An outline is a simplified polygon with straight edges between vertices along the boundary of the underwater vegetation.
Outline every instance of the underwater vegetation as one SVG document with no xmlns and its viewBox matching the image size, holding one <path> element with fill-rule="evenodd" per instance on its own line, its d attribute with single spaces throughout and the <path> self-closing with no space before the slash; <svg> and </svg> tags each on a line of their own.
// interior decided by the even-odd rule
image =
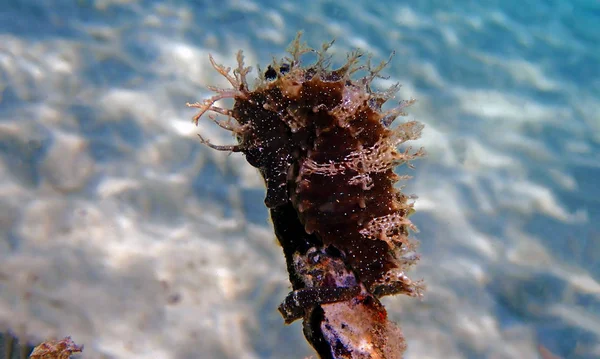
<svg viewBox="0 0 600 359">
<path fill-rule="evenodd" d="M 14 358 L 25 359 L 69 359 L 74 354 L 81 353 L 83 350 L 83 346 L 76 345 L 70 337 L 66 337 L 60 340 L 51 340 L 45 341 L 34 347 L 33 350 L 28 344 L 17 345 L 16 340 L 10 333 L 0 334 L 0 359 L 10 359 Z M 20 348 L 17 350 L 17 346 Z"/>
</svg>

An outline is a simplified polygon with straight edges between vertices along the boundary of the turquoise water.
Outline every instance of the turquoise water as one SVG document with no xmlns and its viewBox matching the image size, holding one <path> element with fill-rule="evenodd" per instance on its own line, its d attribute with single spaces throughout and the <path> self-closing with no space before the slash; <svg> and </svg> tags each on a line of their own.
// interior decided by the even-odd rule
<svg viewBox="0 0 600 359">
<path fill-rule="evenodd" d="M 335 37 L 334 60 L 341 64 L 347 51 L 359 46 L 380 60 L 397 51 L 380 86 L 399 81 L 403 86 L 397 98 L 417 98 L 408 116 L 426 124 L 422 141 L 429 156 L 417 162 L 405 192 L 418 194 L 416 221 L 423 259 L 411 277 L 424 279 L 429 287 L 423 302 L 407 298 L 386 298 L 391 317 L 402 325 L 409 344 L 407 358 L 536 358 L 538 344 L 563 358 L 600 358 L 600 45 L 600 4 L 596 1 L 305 1 L 138 1 L 132 0 L 8 1 L 0 11 L 0 327 L 37 340 L 50 336 L 72 335 L 77 344 L 84 344 L 86 357 L 210 358 L 299 358 L 312 355 L 298 324 L 286 328 L 275 309 L 289 289 L 283 258 L 270 230 L 261 180 L 240 156 L 211 152 L 198 143 L 197 132 L 219 144 L 234 141 L 205 120 L 197 129 L 189 122 L 194 113 L 184 105 L 209 96 L 206 85 L 225 85 L 208 63 L 209 52 L 219 61 L 233 67 L 237 49 L 244 49 L 248 63 L 265 65 L 282 52 L 299 29 L 313 48 Z"/>
</svg>

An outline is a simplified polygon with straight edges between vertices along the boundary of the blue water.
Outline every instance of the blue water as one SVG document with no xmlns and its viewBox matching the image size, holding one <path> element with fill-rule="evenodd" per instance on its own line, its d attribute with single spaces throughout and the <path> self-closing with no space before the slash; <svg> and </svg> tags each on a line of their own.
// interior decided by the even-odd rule
<svg viewBox="0 0 600 359">
<path fill-rule="evenodd" d="M 198 214 L 214 211 L 215 220 L 269 228 L 260 181 L 248 179 L 241 160 L 213 155 L 193 135 L 206 130 L 217 144 L 233 140 L 215 129 L 173 130 L 175 123 L 187 124 L 194 112 L 184 106 L 210 95 L 204 86 L 220 81 L 207 65 L 206 54 L 212 53 L 232 67 L 236 49 L 243 48 L 251 65 L 266 67 L 272 56 L 279 56 L 299 29 L 304 31 L 304 38 L 313 48 L 335 37 L 334 62 L 341 63 L 345 52 L 357 46 L 371 52 L 378 61 L 397 51 L 385 74 L 404 85 L 398 97 L 418 99 L 408 116 L 426 124 L 422 145 L 428 150 L 428 157 L 417 162 L 405 192 L 418 194 L 416 221 L 423 260 L 414 278 L 424 278 L 431 288 L 423 303 L 390 302 L 390 315 L 402 324 L 409 343 L 409 357 L 517 358 L 534 357 L 536 345 L 542 345 L 561 358 L 600 358 L 600 77 L 600 2 L 594 0 L 450 1 L 218 1 L 43 1 L 7 0 L 0 9 L 0 148 L 3 212 L 25 213 L 28 201 L 97 201 L 107 178 L 120 177 L 144 184 L 130 195 L 110 198 L 123 212 L 106 212 L 116 219 L 134 213 L 141 232 L 155 233 L 151 225 L 184 226 Z M 94 168 L 75 190 L 47 192 L 46 182 L 62 188 L 49 154 L 60 138 L 57 133 L 73 135 L 85 143 L 85 164 Z M 310 348 L 300 342 L 287 348 L 262 337 L 302 341 L 299 327 L 292 327 L 280 338 L 277 316 L 258 316 L 258 329 L 246 329 L 248 357 L 266 358 L 310 356 Z M 19 217 L 3 213 L 0 262 L 35 249 L 43 234 L 28 237 Z M 275 289 L 255 285 L 272 295 L 242 294 L 238 302 L 268 313 L 286 291 L 283 274 Z M 120 357 L 93 340 L 98 331 L 82 335 L 94 352 Z M 217 346 L 198 344 L 214 357 L 237 357 Z M 432 328 L 439 329 L 441 354 L 431 349 Z M 273 241 L 273 249 L 249 245 L 257 255 L 279 251 Z M 178 182 L 188 192 L 171 196 L 165 191 L 179 187 Z M 0 326 L 11 326 L 11 320 L 0 310 Z M 454 305 L 443 299 L 446 292 L 453 293 Z M 475 330 L 459 320 L 470 318 Z M 6 298 L 0 308 L 13 308 Z M 59 115 L 44 117 L 49 108 Z M 209 237 L 209 230 L 193 234 Z M 495 324 L 484 327 L 488 317 Z"/>
</svg>

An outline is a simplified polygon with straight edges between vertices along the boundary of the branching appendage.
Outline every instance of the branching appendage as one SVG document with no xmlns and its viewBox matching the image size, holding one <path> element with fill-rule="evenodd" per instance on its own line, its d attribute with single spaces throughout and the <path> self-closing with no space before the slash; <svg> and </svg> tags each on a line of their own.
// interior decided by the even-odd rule
<svg viewBox="0 0 600 359">
<path fill-rule="evenodd" d="M 390 63 L 392 59 L 395 55 L 395 51 L 393 51 L 387 60 L 381 61 L 379 65 L 374 68 L 371 65 L 371 61 L 372 59 L 370 55 L 368 58 L 365 67 L 369 74 L 361 79 L 362 84 L 364 84 L 368 89 L 375 78 L 389 79 L 389 76 L 383 76 L 379 73 Z"/>
<path fill-rule="evenodd" d="M 193 117 L 193 122 L 198 125 L 199 118 L 209 111 L 211 111 L 229 116 L 231 116 L 231 110 L 221 108 L 215 105 L 215 103 L 223 99 L 232 98 L 230 99 L 241 98 L 245 98 L 248 91 L 249 90 L 246 77 L 251 70 L 251 67 L 244 67 L 244 59 L 243 52 L 240 50 L 237 55 L 238 66 L 231 75 L 231 68 L 216 63 L 212 55 L 209 55 L 209 60 L 213 68 L 229 81 L 228 82 L 232 85 L 233 89 L 223 89 L 211 86 L 208 86 L 209 89 L 217 94 L 201 102 L 191 103 L 185 104 L 189 107 L 198 108 L 201 110 Z"/>
<path fill-rule="evenodd" d="M 245 98 L 249 90 L 246 78 L 252 67 L 244 67 L 244 58 L 242 50 L 237 53 L 237 60 L 238 66 L 231 75 L 231 68 L 216 63 L 212 55 L 209 55 L 209 60 L 214 69 L 227 79 L 233 88 L 231 89 L 223 89 L 212 86 L 207 87 L 217 94 L 201 102 L 191 103 L 185 104 L 189 107 L 198 108 L 199 112 L 191 120 L 198 126 L 199 119 L 206 113 L 211 112 L 229 117 L 226 121 L 219 120 L 213 115 L 209 115 L 209 119 L 216 123 L 220 127 L 236 134 L 241 134 L 244 130 L 244 126 L 241 126 L 237 123 L 231 121 L 233 117 L 232 110 L 220 107 L 215 105 L 219 100 L 228 99 Z M 239 152 L 243 149 L 238 145 L 214 145 L 200 135 L 198 135 L 202 143 L 216 150 L 222 151 Z"/>
<path fill-rule="evenodd" d="M 360 59 L 364 56 L 364 52 L 358 49 L 356 49 L 348 54 L 346 63 L 341 67 L 335 70 L 331 71 L 331 75 L 329 77 L 336 79 L 348 78 L 354 73 L 358 71 L 363 69 L 366 65 L 360 65 Z"/>
<path fill-rule="evenodd" d="M 401 245 L 405 247 L 409 245 L 407 236 L 398 232 L 398 229 L 404 227 L 410 228 L 412 231 L 416 231 L 416 226 L 407 218 L 397 213 L 381 216 L 371 220 L 360 232 L 364 236 L 372 239 L 385 241 L 391 249 L 395 249 L 397 245 Z"/>
<path fill-rule="evenodd" d="M 208 99 L 201 102 L 191 103 L 186 103 L 187 106 L 193 108 L 198 108 L 199 112 L 192 118 L 192 120 L 196 126 L 199 120 L 205 113 L 209 111 L 213 111 L 219 113 L 226 110 L 213 105 L 220 100 L 230 98 L 234 98 L 240 94 L 238 90 L 231 90 L 219 89 L 217 94 Z"/>
<path fill-rule="evenodd" d="M 386 296 L 393 295 L 402 294 L 417 298 L 422 298 L 425 290 L 425 283 L 421 280 L 417 281 L 413 281 L 401 271 L 396 273 L 390 273 L 389 279 L 387 279 L 387 283 L 382 283 L 382 285 L 378 286 L 374 292 L 374 294 L 379 298 Z M 413 263 L 418 259 L 413 259 L 412 262 Z"/>
<path fill-rule="evenodd" d="M 410 140 L 415 140 L 419 138 L 424 127 L 422 123 L 415 121 L 410 121 L 400 125 L 394 129 L 393 139 L 396 145 L 398 145 Z"/>
<path fill-rule="evenodd" d="M 316 62 L 313 67 L 317 69 L 317 71 L 321 72 L 330 66 L 331 55 L 327 53 L 328 49 L 334 44 L 335 40 L 323 44 L 321 50 L 322 51 L 318 51 L 318 57 Z"/>
<path fill-rule="evenodd" d="M 315 51 L 311 48 L 305 42 L 301 42 L 301 39 L 303 32 L 299 31 L 294 39 L 291 43 L 287 50 L 287 52 L 293 57 L 289 58 L 287 57 L 284 59 L 293 66 L 299 65 L 301 56 L 307 53 Z"/>
<path fill-rule="evenodd" d="M 234 75 L 237 82 L 237 89 L 243 92 L 249 91 L 249 89 L 246 77 L 248 73 L 250 73 L 252 69 L 250 66 L 244 68 L 244 60 L 243 51 L 239 50 L 237 54 L 237 58 L 238 66 L 234 71 Z"/>
<path fill-rule="evenodd" d="M 202 144 L 206 145 L 214 150 L 232 152 L 240 152 L 242 151 L 242 147 L 238 145 L 216 145 L 212 144 L 209 140 L 204 139 L 199 133 L 198 136 Z"/>
<path fill-rule="evenodd" d="M 251 71 L 251 67 L 244 67 L 244 58 L 243 53 L 240 49 L 237 54 L 236 58 L 238 63 L 238 67 L 233 71 L 233 75 L 230 74 L 232 68 L 217 64 L 212 56 L 213 55 L 209 55 L 209 60 L 214 69 L 227 79 L 234 89 L 241 91 L 245 91 L 249 88 L 247 86 L 246 75 Z"/>
<path fill-rule="evenodd" d="M 382 114 L 382 124 L 387 127 L 391 126 L 391 125 L 396 118 L 400 116 L 408 116 L 404 111 L 404 109 L 410 106 L 416 102 L 415 98 L 408 100 L 404 100 L 399 102 L 398 106 L 397 106 Z"/>
</svg>

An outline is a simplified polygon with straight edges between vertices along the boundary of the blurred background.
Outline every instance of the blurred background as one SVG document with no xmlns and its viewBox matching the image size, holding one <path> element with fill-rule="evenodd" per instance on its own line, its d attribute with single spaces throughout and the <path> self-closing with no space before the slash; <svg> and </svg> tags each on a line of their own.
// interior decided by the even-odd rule
<svg viewBox="0 0 600 359">
<path fill-rule="evenodd" d="M 208 62 L 209 53 L 226 66 L 235 66 L 235 51 L 243 48 L 248 65 L 266 67 L 273 57 L 280 57 L 299 29 L 313 48 L 335 38 L 334 63 L 342 64 L 346 52 L 358 47 L 382 61 L 395 49 L 397 53 L 378 85 L 403 84 L 397 99 L 417 98 L 406 119 L 425 123 L 423 138 L 415 146 L 425 146 L 429 156 L 414 163 L 416 170 L 399 168 L 398 173 L 414 175 L 403 190 L 418 196 L 414 220 L 423 258 L 410 276 L 429 285 L 424 300 L 401 297 L 384 298 L 391 317 L 402 326 L 409 345 L 406 358 L 537 358 L 540 344 L 561 358 L 600 358 L 600 22 L 600 5 L 597 0 L 411 1 L 162 0 L 3 0 L 0 15 L 0 329 L 31 343 L 70 335 L 77 344 L 84 344 L 84 358 L 193 358 L 300 359 L 312 355 L 298 322 L 286 327 L 276 309 L 290 289 L 281 248 L 276 243 L 263 202 L 265 191 L 257 172 L 239 155 L 213 151 L 199 143 L 198 133 L 218 144 L 234 143 L 233 137 L 204 119 L 197 128 L 190 121 L 195 112 L 184 105 L 210 96 L 207 85 L 226 86 Z"/>
</svg>

